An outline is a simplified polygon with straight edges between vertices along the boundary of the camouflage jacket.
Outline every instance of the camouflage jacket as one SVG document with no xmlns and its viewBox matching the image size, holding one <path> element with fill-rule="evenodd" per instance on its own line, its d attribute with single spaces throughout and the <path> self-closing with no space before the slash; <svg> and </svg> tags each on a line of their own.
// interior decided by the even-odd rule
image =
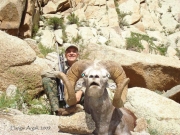
<svg viewBox="0 0 180 135">
<path fill-rule="evenodd" d="M 51 79 L 56 79 L 56 78 L 53 73 L 53 71 L 59 71 L 58 65 L 56 66 L 50 71 L 43 71 L 41 74 L 42 79 L 44 77 L 53 78 Z M 82 90 L 84 94 L 86 88 L 83 86 L 83 82 L 84 82 L 83 78 L 81 78 L 76 82 L 75 91 L 77 91 Z M 64 69 L 64 73 L 68 73 L 66 72 L 68 71 L 70 67 L 67 62 L 68 61 L 65 61 L 63 69 Z"/>
</svg>

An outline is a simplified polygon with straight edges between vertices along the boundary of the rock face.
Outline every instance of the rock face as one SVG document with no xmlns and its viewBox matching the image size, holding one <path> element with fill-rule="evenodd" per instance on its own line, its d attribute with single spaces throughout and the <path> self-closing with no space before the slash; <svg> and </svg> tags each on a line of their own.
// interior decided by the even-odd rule
<svg viewBox="0 0 180 135">
<path fill-rule="evenodd" d="M 5 114 L 1 114 L 2 112 L 0 111 L 0 134 L 16 135 L 38 135 L 42 134 L 47 135 L 73 135 L 71 134 L 78 135 L 83 134 L 90 135 L 95 128 L 95 125 L 90 115 L 85 113 L 86 112 L 79 112 L 73 115 L 69 116 L 59 116 L 40 114 L 42 115 L 24 115 L 18 112 L 15 113 L 15 110 L 10 111 L 14 113 L 10 115 Z"/>
<path fill-rule="evenodd" d="M 74 134 L 89 134 L 93 132 L 95 128 L 95 124 L 91 117 L 92 116 L 84 112 L 79 112 L 72 116 L 61 116 L 59 120 L 59 128 L 61 132 L 73 133 Z"/>
<path fill-rule="evenodd" d="M 20 25 L 23 11 L 24 11 L 26 0 L 8 0 L 4 1 L 1 1 L 0 4 L 0 19 L 1 23 L 0 25 L 0 29 L 18 29 Z"/>
<path fill-rule="evenodd" d="M 136 115 L 137 119 L 136 123 L 137 125 L 131 135 L 150 135 L 155 133 L 158 135 L 180 135 L 180 105 L 172 100 L 158 94 L 147 89 L 138 87 L 128 89 L 127 101 L 124 106 Z M 43 115 L 45 114 L 37 115 L 25 115 L 21 112 L 14 109 L 0 109 L 0 134 L 8 133 L 8 135 L 25 135 L 23 134 L 32 135 L 46 134 L 59 135 L 82 135 L 80 134 L 92 135 L 92 131 L 95 129 L 95 125 L 90 115 L 82 111 L 69 116 L 60 116 L 60 117 L 52 115 Z"/>
<path fill-rule="evenodd" d="M 59 131 L 58 127 L 59 117 L 51 115 L 32 115 L 34 116 L 26 115 L 17 115 L 11 116 L 5 115 L 0 115 L 0 125 L 1 129 L 0 130 L 0 134 L 17 135 L 30 135 L 35 134 L 33 135 L 47 134 L 56 135 L 60 134 L 57 132 Z"/>
<path fill-rule="evenodd" d="M 128 89 L 127 102 L 125 105 L 125 107 L 132 111 L 138 119 L 139 118 L 144 118 L 147 120 L 149 133 L 153 131 L 157 133 L 159 135 L 164 135 L 169 134 L 180 135 L 180 104 L 177 103 L 156 93 L 143 88 L 133 87 L 135 88 L 132 88 Z"/>
<path fill-rule="evenodd" d="M 6 32 L 12 35 L 17 36 L 23 38 L 32 36 L 32 32 L 33 28 L 35 25 L 38 26 L 40 13 L 39 0 L 5 0 L 1 1 L 0 2 L 0 29 L 6 30 Z"/>
<path fill-rule="evenodd" d="M 0 92 L 5 91 L 12 85 L 23 90 L 36 94 L 43 91 L 40 73 L 41 71 L 50 70 L 57 66 L 57 60 L 53 58 L 57 53 L 50 53 L 44 58 L 37 48 L 37 43 L 41 43 L 44 47 L 53 48 L 56 41 L 62 48 L 67 43 L 76 43 L 80 48 L 80 53 L 85 55 L 80 56 L 81 59 L 87 59 L 112 60 L 121 64 L 127 75 L 130 79 L 129 88 L 128 99 L 125 106 L 133 112 L 138 118 L 137 122 L 139 125 L 133 135 L 146 134 L 157 132 L 158 135 L 179 135 L 180 131 L 180 115 L 179 104 L 172 101 L 180 102 L 179 89 L 180 79 L 180 23 L 180 0 L 175 0 L 171 1 L 167 0 L 160 1 L 160 0 L 102 0 L 91 1 L 87 0 L 83 1 L 77 0 L 73 1 L 61 0 L 0 0 L 0 29 L 18 37 L 11 36 L 0 30 Z M 10 133 L 8 135 L 25 134 L 67 134 L 59 132 L 59 130 L 79 134 L 91 133 L 93 129 L 93 122 L 86 119 L 85 114 L 78 113 L 69 117 L 61 117 L 45 115 L 35 116 L 29 116 L 25 115 L 17 116 L 8 116 L 0 114 L 0 134 Z M 60 27 L 55 30 L 46 22 L 53 17 L 64 18 L 64 29 Z M 136 41 L 145 48 L 137 52 L 127 50 L 127 38 L 133 40 L 130 45 L 136 45 Z M 79 19 L 79 24 L 70 23 L 67 18 L 73 12 Z M 165 56 L 160 56 L 161 51 L 157 52 L 157 48 L 162 46 L 166 47 L 161 49 L 167 49 Z M 22 40 L 16 37 L 24 38 L 31 37 L 35 36 L 36 42 L 29 40 Z M 167 91 L 161 96 L 151 92 L 156 90 Z M 41 130 L 40 126 L 47 127 L 47 131 Z M 137 33 L 136 38 L 132 37 L 131 32 Z M 138 34 L 147 38 L 139 39 Z M 37 34 L 33 35 L 35 30 L 38 30 Z M 144 133 L 135 133 L 141 130 Z M 24 124 L 28 130 L 23 129 Z M 48 130 L 49 126 L 53 130 Z M 14 131 L 9 132 L 10 128 Z M 154 47 L 156 50 L 150 50 Z M 78 119 L 82 120 L 80 124 Z M 88 126 L 87 122 L 92 125 Z M 39 125 L 34 125 L 35 122 Z"/>
<path fill-rule="evenodd" d="M 36 58 L 36 54 L 34 50 L 24 41 L 16 37 L 12 36 L 9 35 L 4 32 L 0 31 L 0 41 L 1 39 L 0 46 L 0 64 L 1 62 L 0 69 L 0 78 L 1 76 L 0 83 L 0 90 L 5 91 L 10 84 L 16 84 L 19 89 L 24 90 L 31 90 L 31 92 L 33 92 L 37 93 L 42 90 L 41 78 L 40 76 L 41 68 L 37 65 L 33 64 Z"/>
<path fill-rule="evenodd" d="M 133 51 L 129 51 L 121 49 L 117 49 L 112 47 L 99 45 L 88 45 L 89 49 L 92 53 L 90 54 L 89 58 L 93 59 L 108 60 L 114 60 L 122 65 L 123 69 L 124 69 L 126 74 L 130 79 L 129 87 L 141 87 L 146 88 L 152 90 L 168 90 L 173 87 L 179 84 L 180 83 L 179 72 L 180 74 L 179 68 L 180 70 L 180 61 L 176 59 L 170 58 L 163 56 L 158 55 L 146 54 L 138 53 Z"/>
</svg>

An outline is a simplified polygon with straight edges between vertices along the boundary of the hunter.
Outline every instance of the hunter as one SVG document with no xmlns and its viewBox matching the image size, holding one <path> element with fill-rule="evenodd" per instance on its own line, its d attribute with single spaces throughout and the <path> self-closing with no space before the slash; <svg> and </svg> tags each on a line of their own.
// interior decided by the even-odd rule
<svg viewBox="0 0 180 135">
<path fill-rule="evenodd" d="M 42 75 L 43 79 L 42 80 L 45 92 L 46 93 L 48 98 L 49 98 L 51 109 L 52 114 L 59 115 L 61 115 L 61 111 L 60 113 L 61 108 L 68 108 L 68 106 L 65 102 L 64 100 L 59 100 L 58 83 L 60 80 L 57 78 L 50 77 Z M 65 64 L 65 68 L 64 73 L 66 73 L 71 66 L 77 61 L 79 56 L 78 47 L 74 45 L 70 44 L 72 45 L 67 46 L 65 50 L 65 57 L 66 59 Z M 86 90 L 82 87 L 81 81 L 78 81 L 78 85 L 79 85 L 78 89 L 75 89 L 75 91 L 77 103 L 83 104 L 83 98 L 84 90 Z"/>
</svg>

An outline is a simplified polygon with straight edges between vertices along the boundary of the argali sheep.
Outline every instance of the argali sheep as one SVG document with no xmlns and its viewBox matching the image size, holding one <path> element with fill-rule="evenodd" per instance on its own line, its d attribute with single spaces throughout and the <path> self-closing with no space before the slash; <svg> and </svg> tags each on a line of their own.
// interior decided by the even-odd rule
<svg viewBox="0 0 180 135">
<path fill-rule="evenodd" d="M 131 135 L 130 131 L 133 131 L 135 124 L 135 116 L 129 111 L 123 107 L 123 105 L 126 99 L 127 90 L 127 86 L 130 78 L 127 78 L 123 69 L 119 64 L 113 61 L 101 61 L 97 62 L 81 60 L 73 64 L 71 68 L 68 70 L 67 75 L 60 73 L 56 74 L 56 76 L 64 81 L 65 87 L 65 99 L 68 105 L 72 106 L 72 108 L 76 105 L 76 100 L 74 88 L 77 80 L 82 77 L 84 78 L 84 82 L 86 87 L 84 98 L 84 106 L 85 112 L 91 114 L 92 118 L 95 122 L 96 128 L 92 134 L 99 135 Z M 117 88 L 114 95 L 113 101 L 110 100 L 106 87 L 109 77 L 116 83 Z M 74 109 L 69 109 L 72 111 Z"/>
</svg>

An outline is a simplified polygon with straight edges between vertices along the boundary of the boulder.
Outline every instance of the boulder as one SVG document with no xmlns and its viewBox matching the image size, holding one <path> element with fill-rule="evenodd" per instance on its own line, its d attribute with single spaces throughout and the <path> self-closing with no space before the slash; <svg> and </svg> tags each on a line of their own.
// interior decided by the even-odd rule
<svg viewBox="0 0 180 135">
<path fill-rule="evenodd" d="M 20 25 L 22 16 L 25 6 L 26 0 L 20 0 L 22 1 L 16 0 L 5 0 L 4 2 L 4 0 L 0 2 L 0 18 L 1 22 L 0 25 L 0 29 L 18 29 Z"/>
<path fill-rule="evenodd" d="M 6 70 L 11 67 L 26 65 L 27 63 L 31 63 L 35 60 L 36 56 L 36 54 L 32 48 L 24 41 L 14 36 L 11 36 L 7 34 L 4 32 L 0 31 L 0 41 L 1 39 L 0 46 L 0 53 L 1 55 L 0 60 L 2 64 L 0 66 L 1 70 Z"/>
<path fill-rule="evenodd" d="M 168 13 L 164 14 L 160 17 L 162 17 L 160 21 L 162 25 L 162 26 L 166 28 L 167 32 L 174 32 L 176 28 L 176 27 L 178 24 L 178 23 L 174 18 L 171 13 Z"/>
<path fill-rule="evenodd" d="M 4 32 L 0 31 L 0 41 L 1 39 L 0 46 L 0 64 L 0 78 L 1 76 L 0 83 L 0 90 L 5 91 L 10 84 L 14 84 L 15 85 L 22 90 L 31 90 L 31 92 L 36 93 L 36 94 L 41 91 L 42 91 L 42 86 L 40 74 L 41 70 L 40 66 L 33 64 L 33 63 L 36 58 L 36 54 L 34 50 L 24 41 L 16 37 L 12 36 L 9 35 Z"/>
<path fill-rule="evenodd" d="M 76 24 L 72 24 L 74 25 L 69 25 L 67 26 L 65 31 L 68 39 L 70 39 L 67 41 L 71 41 L 72 40 L 73 42 L 73 37 L 75 40 L 78 34 L 78 29 L 77 31 L 78 28 Z M 62 38 L 62 37 L 61 36 L 61 38 Z"/>
<path fill-rule="evenodd" d="M 135 87 L 133 88 L 128 89 L 127 100 L 126 104 L 125 102 L 125 107 L 133 112 L 137 118 L 142 118 L 146 119 L 148 126 L 148 132 L 150 133 L 154 132 L 159 135 L 166 135 L 171 134 L 180 135 L 180 104 L 179 104 L 172 100 L 162 96 L 156 93 L 144 88 Z"/>
<path fill-rule="evenodd" d="M 78 135 L 82 134 L 91 135 L 93 134 L 91 134 L 95 128 L 95 124 L 90 115 L 84 112 L 79 112 L 69 116 L 59 116 L 43 114 L 37 115 L 26 115 L 19 111 L 15 109 L 13 109 L 7 108 L 6 111 L 0 110 L 0 134 L 8 133 L 8 135 L 25 135 L 23 134 L 30 135 L 50 134 L 53 135 Z"/>
<path fill-rule="evenodd" d="M 119 22 L 117 13 L 115 7 L 114 1 L 110 0 L 111 1 L 107 1 L 107 5 L 108 11 L 107 10 L 108 14 L 108 19 L 109 27 L 115 27 L 119 26 Z"/>
<path fill-rule="evenodd" d="M 55 36 L 53 31 L 47 30 L 41 30 L 41 34 L 42 33 L 40 40 L 41 38 L 40 42 L 44 47 L 49 48 L 53 48 L 55 45 Z"/>
<path fill-rule="evenodd" d="M 61 132 L 71 133 L 76 134 L 88 134 L 92 133 L 95 129 L 95 124 L 91 117 L 91 115 L 84 112 L 78 112 L 73 115 L 69 116 L 60 116 L 59 123 L 59 128 Z"/>
<path fill-rule="evenodd" d="M 12 35 L 17 36 L 22 38 L 27 37 L 31 37 L 34 24 L 37 25 L 39 20 L 39 9 L 42 7 L 38 7 L 39 5 L 40 4 L 36 4 L 40 1 L 35 2 L 34 0 L 20 0 L 22 1 L 16 0 L 8 0 L 4 1 L 1 1 L 0 4 L 0 21 L 1 21 L 0 25 L 0 29 L 2 29 L 6 30 L 6 32 Z M 37 7 L 35 6 L 38 5 Z"/>
<path fill-rule="evenodd" d="M 4 115 L 0 114 L 0 125 L 1 129 L 0 130 L 0 134 L 4 134 L 8 133 L 8 135 L 33 135 L 31 134 L 35 135 L 46 134 L 57 135 L 61 134 L 57 131 L 59 131 L 58 126 L 59 118 L 58 116 L 48 115 L 22 115 L 24 114 L 16 115 Z"/>
<path fill-rule="evenodd" d="M 43 8 L 43 13 L 46 14 L 51 13 L 55 13 L 57 9 L 57 6 L 51 1 L 49 1 L 47 5 L 44 7 Z"/>
<path fill-rule="evenodd" d="M 141 9 L 141 16 L 142 14 L 141 22 L 142 22 L 144 27 L 146 28 L 144 29 L 150 29 L 155 30 L 162 31 L 163 29 L 160 23 L 159 22 L 158 18 L 160 15 L 158 16 L 153 13 L 157 10 L 158 5 L 158 1 L 153 1 L 153 2 L 146 4 L 140 5 L 142 6 Z"/>
<path fill-rule="evenodd" d="M 132 51 L 125 50 L 111 47 L 109 46 L 93 44 L 88 44 L 88 48 L 91 53 L 89 54 L 89 58 L 91 59 L 108 60 L 112 60 L 117 62 L 122 65 L 124 69 L 126 74 L 130 79 L 129 87 L 136 87 L 134 86 L 146 88 L 152 90 L 159 90 L 163 91 L 164 90 L 168 90 L 177 85 L 179 85 L 180 81 L 180 61 L 176 59 L 159 55 L 149 54 L 144 54 Z"/>
</svg>

